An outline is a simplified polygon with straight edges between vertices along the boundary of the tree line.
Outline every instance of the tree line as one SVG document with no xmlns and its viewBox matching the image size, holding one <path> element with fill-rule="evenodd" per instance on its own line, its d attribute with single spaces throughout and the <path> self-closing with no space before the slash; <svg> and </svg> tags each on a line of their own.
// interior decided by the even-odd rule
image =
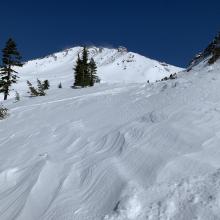
<svg viewBox="0 0 220 220">
<path fill-rule="evenodd" d="M 17 83 L 19 77 L 18 73 L 15 69 L 23 66 L 22 58 L 17 48 L 15 41 L 11 38 L 7 42 L 5 47 L 2 51 L 2 63 L 0 67 L 0 93 L 4 93 L 4 100 L 7 100 L 12 84 Z M 97 66 L 93 58 L 89 59 L 89 55 L 87 47 L 83 46 L 82 54 L 78 54 L 78 56 L 75 67 L 73 68 L 74 72 L 74 81 L 73 88 L 77 88 L 82 87 L 82 88 L 90 86 L 94 86 L 95 83 L 100 82 L 100 80 L 97 75 Z M 27 81 L 30 90 L 32 90 L 32 93 L 36 95 L 38 94 L 42 95 L 43 91 L 44 85 L 41 85 L 41 81 L 37 79 L 38 89 L 38 93 L 36 88 L 35 89 L 30 81 Z M 44 83 L 47 88 L 49 84 L 49 81 L 45 79 Z M 62 88 L 61 82 L 58 86 L 58 88 Z"/>
<path fill-rule="evenodd" d="M 5 101 L 7 99 L 11 90 L 12 85 L 16 83 L 19 78 L 17 70 L 20 69 L 16 67 L 22 67 L 23 65 L 22 58 L 17 48 L 16 42 L 11 38 L 9 38 L 5 46 L 2 51 L 2 61 L 0 67 L 0 93 L 2 93 Z M 97 66 L 93 58 L 89 59 L 89 53 L 87 47 L 84 46 L 82 52 L 78 54 L 78 57 L 75 65 L 73 69 L 74 73 L 74 82 L 72 88 L 81 88 L 94 86 L 94 84 L 101 81 L 97 75 Z M 38 78 L 37 81 L 37 88 L 34 87 L 30 81 L 26 81 L 29 88 L 29 92 L 30 96 L 42 96 L 46 95 L 45 90 L 49 89 L 50 85 L 48 80 L 44 80 L 42 83 Z M 0 109 L 0 117 L 6 114 L 6 109 L 1 104 Z M 16 98 L 15 96 L 16 101 L 20 100 L 19 92 L 16 92 Z M 58 88 L 62 88 L 62 85 L 60 81 Z"/>
</svg>

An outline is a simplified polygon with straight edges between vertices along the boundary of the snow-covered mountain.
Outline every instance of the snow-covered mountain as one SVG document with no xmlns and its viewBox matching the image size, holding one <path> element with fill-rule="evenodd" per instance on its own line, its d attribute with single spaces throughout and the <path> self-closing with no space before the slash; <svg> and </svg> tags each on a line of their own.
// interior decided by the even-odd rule
<svg viewBox="0 0 220 220">
<path fill-rule="evenodd" d="M 120 47 L 117 49 L 100 48 L 96 47 L 89 47 L 89 53 L 90 57 L 93 57 L 97 64 L 98 68 L 98 74 L 101 79 L 101 82 L 113 83 L 114 82 L 146 82 L 148 81 L 153 82 L 161 79 L 173 73 L 183 70 L 180 68 L 153 60 L 132 52 L 128 52 L 126 48 Z M 78 54 L 81 53 L 82 49 L 81 47 L 74 47 L 54 54 L 41 59 L 38 59 L 27 62 L 25 64 L 22 68 L 18 70 L 20 78 L 19 83 L 15 86 L 15 90 L 18 90 L 19 93 L 21 89 L 25 88 L 26 80 L 32 80 L 37 78 L 42 79 L 48 79 L 52 85 L 57 86 L 57 83 L 61 82 L 66 86 L 71 86 L 73 83 L 73 68 L 75 64 Z"/>
<path fill-rule="evenodd" d="M 72 59 L 77 55 L 78 49 L 72 49 L 68 52 L 63 52 L 40 60 L 30 61 L 23 67 L 18 89 L 26 92 L 25 78 L 34 81 L 37 77 L 41 79 L 48 78 L 53 84 L 46 96 L 31 98 L 21 92 L 21 100 L 15 103 L 12 98 L 3 103 L 9 109 L 10 117 L 0 121 L 0 220 L 128 220 L 191 220 L 195 219 L 206 220 L 220 219 L 220 150 L 219 146 L 220 134 L 220 59 L 211 66 L 204 62 L 192 68 L 190 72 L 180 72 L 177 79 L 153 83 L 102 83 L 89 88 L 79 89 L 73 89 L 69 87 L 70 82 Z M 114 65 L 118 68 L 117 61 L 111 61 L 107 57 L 98 59 L 99 51 L 96 56 L 99 67 L 107 68 Z M 61 89 L 55 87 L 61 81 L 66 85 Z M 129 56 L 129 53 L 123 52 L 124 56 Z M 136 60 L 139 55 L 134 55 Z"/>
</svg>

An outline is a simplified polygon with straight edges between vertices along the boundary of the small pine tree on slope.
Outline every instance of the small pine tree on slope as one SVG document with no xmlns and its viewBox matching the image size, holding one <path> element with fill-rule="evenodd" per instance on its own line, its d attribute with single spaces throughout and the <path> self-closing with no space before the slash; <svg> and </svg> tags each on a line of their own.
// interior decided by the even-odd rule
<svg viewBox="0 0 220 220">
<path fill-rule="evenodd" d="M 50 87 L 50 85 L 49 80 L 44 80 L 43 83 L 44 90 L 48 90 Z"/>
<path fill-rule="evenodd" d="M 37 80 L 38 92 L 39 96 L 45 96 L 45 87 L 43 83 L 38 79 Z"/>
<path fill-rule="evenodd" d="M 58 85 L 58 88 L 61 89 L 62 87 L 61 81 Z"/>
<path fill-rule="evenodd" d="M 2 51 L 3 55 L 2 62 L 2 66 L 0 70 L 0 93 L 4 93 L 4 100 L 7 100 L 7 98 L 9 94 L 10 88 L 12 84 L 17 82 L 17 77 L 18 79 L 17 73 L 13 68 L 12 70 L 13 67 L 18 66 L 22 66 L 20 53 L 18 51 L 16 45 L 16 43 L 10 38 L 6 43 L 6 45 L 4 49 Z"/>
<path fill-rule="evenodd" d="M 45 90 L 49 89 L 49 82 L 50 81 L 46 80 L 42 83 L 38 78 L 37 80 L 37 89 L 34 87 L 30 81 L 27 81 L 27 85 L 28 85 L 30 92 L 29 90 L 28 94 L 29 92 L 32 97 L 39 96 L 44 96 L 46 95 Z M 47 81 L 48 81 L 48 84 L 44 82 Z"/>
<path fill-rule="evenodd" d="M 33 98 L 33 96 L 37 96 L 40 94 L 38 92 L 34 87 L 30 81 L 27 81 L 27 85 L 28 85 L 30 91 L 27 93 L 31 93 L 30 94 Z"/>
</svg>

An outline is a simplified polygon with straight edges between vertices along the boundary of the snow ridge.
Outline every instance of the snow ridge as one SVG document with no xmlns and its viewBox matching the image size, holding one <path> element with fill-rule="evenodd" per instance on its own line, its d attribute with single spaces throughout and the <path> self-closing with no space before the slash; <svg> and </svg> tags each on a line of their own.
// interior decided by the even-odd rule
<svg viewBox="0 0 220 220">
<path fill-rule="evenodd" d="M 173 73 L 183 70 L 180 68 L 153 60 L 132 52 L 128 52 L 126 48 L 120 47 L 117 49 L 100 48 L 96 47 L 89 47 L 89 53 L 90 57 L 93 57 L 97 64 L 98 68 L 98 75 L 101 79 L 102 83 L 131 82 L 146 82 L 148 81 L 153 82 L 161 79 Z M 20 78 L 19 83 L 13 87 L 20 93 L 25 93 L 24 88 L 27 80 L 34 81 L 38 78 L 42 80 L 48 79 L 53 87 L 56 87 L 60 81 L 64 86 L 70 87 L 73 83 L 73 70 L 78 54 L 82 52 L 82 47 L 74 47 L 48 56 L 44 58 L 33 60 L 26 62 L 24 66 L 18 70 Z"/>
</svg>

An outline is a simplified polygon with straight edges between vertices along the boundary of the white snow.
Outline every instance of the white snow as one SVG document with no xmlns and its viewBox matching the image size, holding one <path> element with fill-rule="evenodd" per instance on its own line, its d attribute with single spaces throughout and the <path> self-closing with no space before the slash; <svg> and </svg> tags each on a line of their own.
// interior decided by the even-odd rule
<svg viewBox="0 0 220 220">
<path fill-rule="evenodd" d="M 93 57 L 97 64 L 98 68 L 98 75 L 101 79 L 101 83 L 136 82 L 146 82 L 148 81 L 153 82 L 161 79 L 173 73 L 179 72 L 183 69 L 164 63 L 153 60 L 132 52 L 128 52 L 124 49 L 114 49 L 91 47 L 89 50 L 89 57 Z M 48 79 L 54 88 L 61 82 L 63 86 L 70 87 L 73 83 L 74 73 L 73 69 L 78 56 L 82 51 L 82 47 L 74 47 L 61 52 L 56 53 L 47 57 L 26 62 L 22 69 L 18 69 L 19 75 L 20 76 L 19 83 L 12 88 L 20 93 L 27 93 L 27 88 L 26 81 L 29 80 L 35 85 L 37 77 L 42 80 Z M 13 96 L 12 92 L 11 96 Z"/>
<path fill-rule="evenodd" d="M 57 68 L 51 67 L 54 58 L 49 57 L 45 60 L 33 61 L 29 62 L 44 62 L 36 76 L 48 78 L 52 83 L 52 87 L 48 92 L 47 96 L 31 98 L 26 95 L 25 79 L 35 80 L 34 65 L 28 63 L 22 71 L 23 75 L 17 85 L 21 96 L 21 101 L 17 102 L 12 98 L 3 103 L 10 111 L 10 116 L 6 119 L 0 121 L 0 220 L 6 220 L 102 220 L 207 220 L 220 219 L 220 150 L 219 146 L 220 136 L 220 61 L 211 67 L 205 65 L 188 72 L 180 72 L 176 80 L 165 81 L 156 83 L 131 83 L 127 82 L 109 83 L 103 83 L 91 88 L 77 89 L 70 89 L 69 68 L 66 73 L 64 68 L 59 72 L 59 64 L 62 60 L 57 59 Z M 64 82 L 63 88 L 59 90 L 56 86 L 62 78 Z"/>
</svg>

